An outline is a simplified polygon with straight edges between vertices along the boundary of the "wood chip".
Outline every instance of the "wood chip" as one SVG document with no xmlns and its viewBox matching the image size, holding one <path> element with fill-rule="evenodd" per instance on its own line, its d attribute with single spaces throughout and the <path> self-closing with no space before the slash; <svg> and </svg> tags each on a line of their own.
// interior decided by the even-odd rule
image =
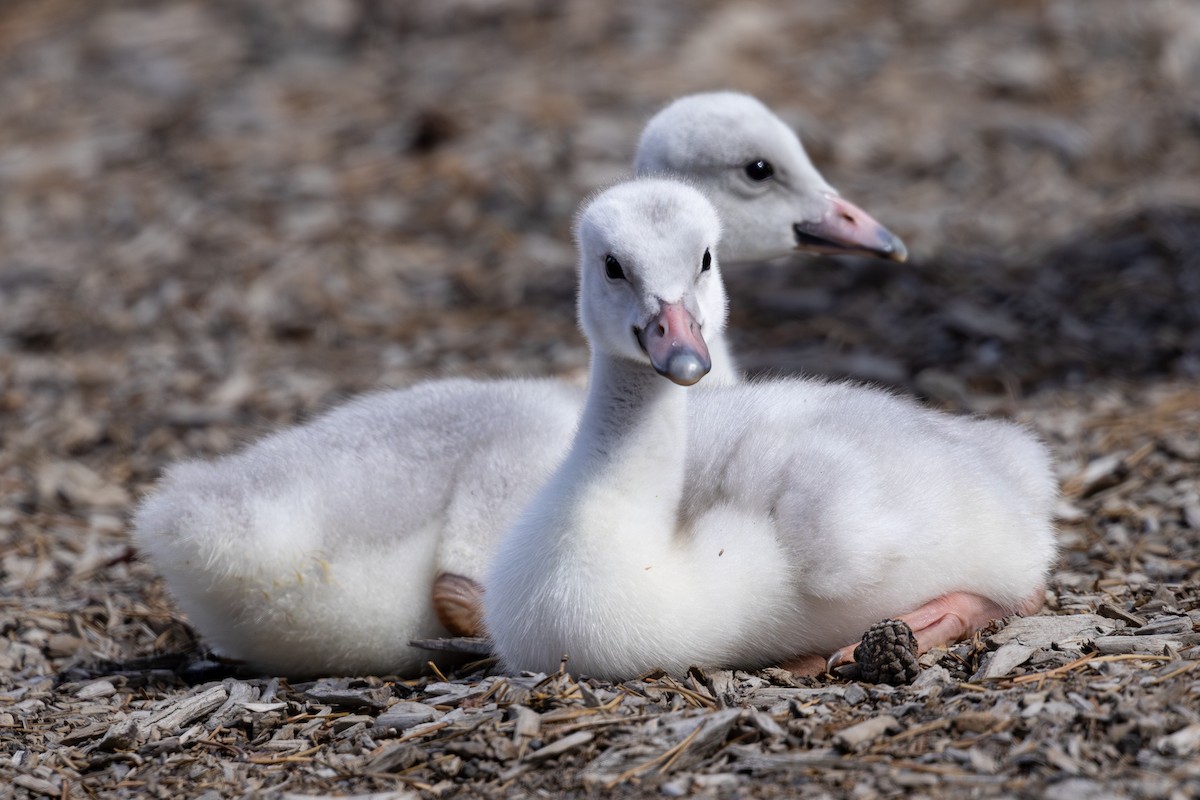
<svg viewBox="0 0 1200 800">
<path fill-rule="evenodd" d="M 136 746 L 141 738 L 140 727 L 137 721 L 133 719 L 127 719 L 113 723 L 109 727 L 96 746 L 97 750 L 110 752 L 130 749 Z"/>
<path fill-rule="evenodd" d="M 1133 633 L 1136 635 L 1157 636 L 1172 634 L 1192 633 L 1193 624 L 1190 618 L 1186 616 L 1167 615 L 1153 618 Z"/>
<path fill-rule="evenodd" d="M 740 767 L 754 774 L 814 769 L 828 769 L 833 770 L 851 767 L 844 754 L 831 748 L 820 748 L 775 754 L 762 752 L 759 748 L 742 745 L 729 746 L 728 751 Z"/>
<path fill-rule="evenodd" d="M 563 737 L 539 749 L 528 752 L 525 757 L 527 762 L 537 763 L 571 751 L 592 741 L 596 736 L 590 731 L 579 731 Z"/>
<path fill-rule="evenodd" d="M 205 722 L 205 728 L 211 731 L 220 726 L 229 724 L 245 710 L 252 711 L 256 710 L 248 707 L 256 704 L 252 702 L 257 696 L 257 690 L 248 683 L 231 679 L 224 682 L 228 694 L 226 699 Z"/>
<path fill-rule="evenodd" d="M 786 738 L 786 732 L 772 716 L 759 710 L 753 710 L 749 716 L 750 721 L 769 739 L 773 738 L 778 739 Z"/>
<path fill-rule="evenodd" d="M 1159 752 L 1171 755 L 1190 756 L 1200 751 L 1200 724 L 1191 724 L 1159 740 L 1156 745 Z"/>
<path fill-rule="evenodd" d="M 863 748 L 879 737 L 900 731 L 902 727 L 895 717 L 884 713 L 843 729 L 833 736 L 833 745 L 844 751 L 853 752 Z"/>
<path fill-rule="evenodd" d="M 1183 649 L 1200 643 L 1200 634 L 1180 634 L 1182 635 L 1152 636 L 1148 635 L 1108 636 L 1096 639 L 1094 645 L 1101 654 L 1139 653 L 1154 654 L 1161 654 L 1167 649 L 1178 652 Z"/>
<path fill-rule="evenodd" d="M 1116 484 L 1120 480 L 1124 460 L 1121 455 L 1111 454 L 1096 459 L 1091 462 L 1081 471 L 1064 483 L 1062 489 L 1063 495 L 1068 497 L 1083 496 Z"/>
<path fill-rule="evenodd" d="M 57 797 L 61 795 L 62 789 L 51 781 L 39 778 L 29 775 L 22 774 L 14 777 L 12 781 L 14 785 L 28 790 L 35 793 L 48 796 Z"/>
<path fill-rule="evenodd" d="M 116 689 L 112 682 L 107 680 L 100 680 L 88 684 L 80 688 L 75 692 L 75 696 L 80 699 L 94 699 L 108 697 L 116 693 Z"/>
<path fill-rule="evenodd" d="M 1030 617 L 1018 617 L 1009 621 L 1001 631 L 989 637 L 989 642 L 995 645 L 1002 645 L 1011 641 L 1035 648 L 1042 648 L 1054 646 L 1067 646 L 1088 642 L 1117 628 L 1116 622 L 1096 614 L 1074 614 L 1053 616 L 1044 614 Z"/>
<path fill-rule="evenodd" d="M 1129 627 L 1138 628 L 1143 626 L 1147 623 L 1143 617 L 1108 603 L 1102 603 L 1097 607 L 1097 612 L 1100 616 L 1125 622 Z"/>
<path fill-rule="evenodd" d="M 482 637 L 448 637 L 435 639 L 421 639 L 409 641 L 412 646 L 433 651 L 461 653 L 483 657 L 492 656 L 492 646 L 489 639 Z"/>
<path fill-rule="evenodd" d="M 169 734 L 178 733 L 187 725 L 201 716 L 214 710 L 225 702 L 229 694 L 224 686 L 218 685 L 178 699 L 153 714 L 144 726 L 142 730 L 159 730 Z"/>
<path fill-rule="evenodd" d="M 381 709 L 385 707 L 392 696 L 391 690 L 385 686 L 350 687 L 344 679 L 321 681 L 306 690 L 305 695 L 308 699 L 340 708 L 368 708 Z"/>
<path fill-rule="evenodd" d="M 541 729 L 541 716 L 527 707 L 519 705 L 511 707 L 516 716 L 513 734 L 514 743 L 520 745 L 522 740 L 526 742 L 537 737 Z"/>
<path fill-rule="evenodd" d="M 994 729 L 1004 722 L 1004 718 L 991 712 L 985 711 L 963 711 L 953 716 L 952 723 L 956 730 L 969 733 L 984 733 Z"/>
<path fill-rule="evenodd" d="M 981 671 L 972 676 L 972 680 L 985 680 L 1003 677 L 1011 673 L 1015 668 L 1029 660 L 1031 656 L 1039 649 L 1016 641 L 1010 641 L 988 656 L 985 667 Z"/>
<path fill-rule="evenodd" d="M 387 709 L 374 720 L 373 729 L 381 732 L 390 731 L 402 732 L 416 725 L 434 720 L 442 714 L 431 706 L 422 703 L 409 701 L 400 701 Z"/>
</svg>

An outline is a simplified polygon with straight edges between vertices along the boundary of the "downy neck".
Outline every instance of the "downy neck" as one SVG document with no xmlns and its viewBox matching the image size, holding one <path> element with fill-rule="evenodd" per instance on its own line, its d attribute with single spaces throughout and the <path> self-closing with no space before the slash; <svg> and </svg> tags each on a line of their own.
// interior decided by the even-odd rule
<svg viewBox="0 0 1200 800">
<path fill-rule="evenodd" d="M 735 385 L 741 383 L 742 377 L 734 358 L 730 352 L 724 333 L 706 338 L 711 360 L 712 367 L 709 373 L 703 380 L 706 387 Z"/>
<path fill-rule="evenodd" d="M 643 530 L 650 518 L 664 526 L 665 535 L 674 529 L 679 501 L 683 491 L 687 438 L 686 389 L 654 373 L 647 365 L 603 354 L 593 354 L 587 398 L 574 444 L 560 474 L 559 488 L 576 501 L 585 518 L 575 521 L 585 526 L 595 513 L 608 521 L 600 526 L 608 537 L 620 537 L 623 531 Z M 622 509 L 628 509 L 632 519 L 623 519 Z"/>
</svg>

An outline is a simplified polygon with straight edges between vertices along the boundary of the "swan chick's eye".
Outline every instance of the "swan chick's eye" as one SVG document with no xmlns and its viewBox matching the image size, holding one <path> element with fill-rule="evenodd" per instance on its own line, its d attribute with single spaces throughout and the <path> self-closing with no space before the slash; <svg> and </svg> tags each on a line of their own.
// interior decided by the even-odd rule
<svg viewBox="0 0 1200 800">
<path fill-rule="evenodd" d="M 709 248 L 708 250 L 707 248 L 704 254 L 702 260 L 701 272 L 709 271 L 712 263 L 712 259 Z"/>
<path fill-rule="evenodd" d="M 612 280 L 624 280 L 626 277 L 618 260 L 611 255 L 607 255 L 605 261 L 605 266 L 606 276 Z"/>
<path fill-rule="evenodd" d="M 747 176 L 752 180 L 758 182 L 766 181 L 774 176 L 774 166 L 769 162 L 761 159 L 750 162 L 746 165 L 744 169 Z"/>
</svg>

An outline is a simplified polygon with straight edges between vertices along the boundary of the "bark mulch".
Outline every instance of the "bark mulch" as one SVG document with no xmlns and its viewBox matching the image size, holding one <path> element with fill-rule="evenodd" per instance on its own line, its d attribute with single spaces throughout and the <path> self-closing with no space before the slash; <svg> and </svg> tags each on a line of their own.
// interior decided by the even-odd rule
<svg viewBox="0 0 1200 800">
<path fill-rule="evenodd" d="M 1187 798 L 1200 796 L 1200 299 L 1200 10 L 1188 2 L 1099 0 L 974 4 L 955 0 L 658 4 L 503 2 L 16 0 L 0 7 L 0 797 L 574 796 Z M 427 676 L 332 676 L 304 684 L 256 674 L 207 654 L 127 538 L 129 511 L 168 462 L 224 452 L 363 390 L 448 375 L 579 374 L 587 355 L 573 322 L 570 216 L 586 193 L 626 173 L 641 121 L 674 95 L 725 86 L 749 90 L 786 114 L 831 182 L 907 239 L 913 264 L 808 259 L 728 270 L 736 349 L 751 372 L 807 371 L 883 382 L 947 408 L 1023 419 L 1049 441 L 1059 465 L 1061 551 L 1040 616 L 998 624 L 966 643 L 927 655 L 915 684 L 894 688 L 838 679 L 713 670 L 608 683 L 573 674 L 501 675 L 486 661 L 454 672 L 438 650 Z"/>
</svg>

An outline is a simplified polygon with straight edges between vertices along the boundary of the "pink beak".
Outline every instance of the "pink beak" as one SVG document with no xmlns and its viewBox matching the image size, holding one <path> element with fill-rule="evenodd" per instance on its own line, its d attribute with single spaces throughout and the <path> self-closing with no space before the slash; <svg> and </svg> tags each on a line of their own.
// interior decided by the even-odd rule
<svg viewBox="0 0 1200 800">
<path fill-rule="evenodd" d="M 812 252 L 832 254 L 856 254 L 876 256 L 902 262 L 907 260 L 907 250 L 902 241 L 862 209 L 840 197 L 829 195 L 830 207 L 821 219 L 814 222 L 797 223 L 793 225 L 798 249 Z"/>
<path fill-rule="evenodd" d="M 681 304 L 664 303 L 658 315 L 649 321 L 646 327 L 637 331 L 638 340 L 657 372 L 678 384 L 688 386 L 696 383 L 711 370 L 711 360 L 707 346 L 700 332 L 700 327 L 690 312 Z"/>
</svg>

